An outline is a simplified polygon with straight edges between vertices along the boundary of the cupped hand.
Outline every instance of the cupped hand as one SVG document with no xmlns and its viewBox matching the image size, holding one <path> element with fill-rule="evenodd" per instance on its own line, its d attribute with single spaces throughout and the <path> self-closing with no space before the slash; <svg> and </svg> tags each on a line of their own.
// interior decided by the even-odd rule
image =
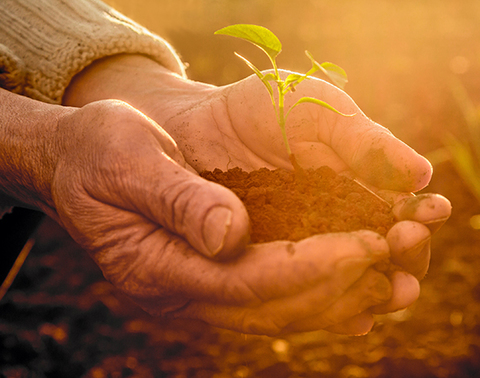
<svg viewBox="0 0 480 378">
<path fill-rule="evenodd" d="M 430 257 L 430 238 L 450 216 L 451 206 L 448 200 L 438 194 L 424 194 L 416 196 L 412 193 L 423 189 L 430 181 L 432 170 L 430 163 L 410 147 L 392 135 L 390 131 L 368 118 L 345 92 L 322 80 L 312 79 L 303 82 L 286 100 L 286 110 L 302 96 L 315 97 L 325 101 L 348 116 L 343 116 L 314 104 L 302 104 L 294 109 L 287 120 L 287 132 L 292 150 L 300 166 L 312 169 L 326 164 L 338 173 L 353 177 L 376 192 L 390 204 L 398 222 L 387 235 L 393 261 L 420 280 L 426 274 Z M 266 90 L 256 76 L 251 76 L 241 81 L 225 87 L 203 88 L 202 99 L 182 111 L 178 109 L 172 117 L 165 117 L 158 109 L 153 112 L 165 125 L 184 153 L 186 158 L 197 171 L 219 167 L 225 169 L 238 166 L 250 170 L 265 166 L 273 168 L 280 167 L 291 169 L 291 164 L 285 148 L 273 108 Z"/>
<path fill-rule="evenodd" d="M 97 260 L 111 280 L 119 286 L 134 292 L 133 296 L 150 312 L 195 317 L 216 325 L 248 332 L 273 334 L 284 331 L 302 331 L 329 327 L 333 332 L 364 333 L 372 326 L 372 313 L 395 311 L 412 303 L 418 295 L 418 279 L 422 278 L 428 268 L 431 235 L 450 215 L 450 203 L 439 195 L 414 196 L 410 194 L 427 186 L 431 176 L 431 166 L 427 161 L 381 126 L 368 119 L 344 92 L 321 80 L 306 80 L 287 101 L 287 107 L 304 95 L 321 99 L 352 117 L 344 117 L 312 104 L 304 104 L 293 110 L 287 122 L 287 131 L 292 149 L 300 165 L 306 168 L 328 165 L 338 172 L 354 176 L 386 197 L 391 204 L 399 222 L 390 231 L 385 240 L 368 235 L 369 243 L 364 243 L 365 234 L 339 234 L 318 236 L 296 243 L 280 242 L 249 246 L 239 258 L 228 263 L 219 263 L 206 259 L 193 250 L 203 251 L 190 239 L 148 216 L 149 229 L 156 237 L 134 237 L 129 235 L 138 222 L 120 222 L 129 225 L 123 233 L 129 238 L 128 246 L 133 249 L 141 242 L 149 252 L 144 264 L 132 257 L 143 253 L 99 253 L 106 261 Z M 239 167 L 250 170 L 266 166 L 291 168 L 267 93 L 255 76 L 225 87 L 216 87 L 190 81 L 172 74 L 147 58 L 124 56 L 98 62 L 75 79 L 65 97 L 65 103 L 80 106 L 96 100 L 114 98 L 125 100 L 161 125 L 174 139 L 188 164 L 196 170 Z M 368 267 L 359 269 L 353 282 L 333 263 L 325 281 L 316 262 L 331 259 L 336 262 L 342 261 L 342 252 L 382 255 L 382 259 L 368 258 Z M 389 257 L 406 271 L 393 274 L 390 281 L 372 268 L 373 263 Z M 258 277 L 280 261 L 301 255 L 303 265 L 278 263 L 281 268 L 274 274 Z M 134 214 L 150 214 L 153 201 L 133 208 Z M 300 301 L 287 302 L 305 292 L 316 289 L 321 291 Z M 135 269 L 119 275 L 117 267 L 125 264 Z M 198 292 L 186 294 L 196 281 Z M 157 256 L 169 256 L 160 262 L 150 263 Z M 164 240 L 176 240 L 174 244 L 160 242 L 160 233 Z M 319 281 L 309 278 L 304 269 L 316 276 Z M 121 245 L 120 240 L 112 239 L 110 245 Z M 185 285 L 185 289 L 174 289 L 180 282 Z M 257 311 L 264 303 L 270 303 L 263 311 Z M 137 188 L 147 185 L 143 178 Z M 240 271 L 251 271 L 245 277 Z M 225 228 L 216 224 L 211 229 Z M 107 251 L 103 245 L 97 251 Z M 104 223 L 112 231 L 112 224 Z M 182 244 L 186 238 L 190 246 Z M 171 212 L 176 215 L 180 207 Z"/>
<path fill-rule="evenodd" d="M 387 278 L 372 267 L 389 257 L 388 245 L 384 239 L 369 231 L 320 235 L 294 243 L 284 241 L 246 246 L 248 234 L 248 217 L 240 200 L 225 188 L 202 179 L 192 171 L 170 137 L 156 123 L 124 102 L 107 100 L 92 103 L 60 117 L 58 126 L 59 154 L 51 188 L 55 212 L 51 214 L 93 258 L 102 270 L 106 278 L 148 312 L 154 315 L 199 319 L 213 325 L 246 333 L 274 335 L 284 332 L 320 329 L 341 323 L 374 306 L 387 303 L 392 297 L 392 288 Z M 219 253 L 231 258 L 226 261 L 215 261 Z M 365 328 L 356 327 L 353 333 L 364 332 Z"/>
<path fill-rule="evenodd" d="M 412 193 L 423 189 L 430 180 L 432 172 L 430 163 L 411 148 L 393 136 L 390 131 L 368 118 L 345 92 L 322 80 L 311 79 L 298 86 L 296 91 L 286 101 L 286 110 L 301 97 L 314 97 L 325 101 L 348 116 L 343 116 L 314 104 L 303 104 L 295 108 L 287 120 L 287 132 L 292 150 L 299 165 L 305 168 L 315 168 L 321 165 L 328 165 L 339 173 L 355 178 L 390 203 L 397 222 L 387 234 L 386 239 L 390 248 L 390 260 L 402 269 L 392 274 L 391 281 L 394 295 L 388 303 L 370 309 L 374 313 L 388 313 L 407 307 L 406 298 L 415 299 L 419 294 L 418 280 L 422 279 L 427 272 L 431 255 L 430 243 L 432 236 L 450 216 L 451 206 L 447 199 L 439 195 L 426 193 L 416 196 Z M 242 163 L 258 164 L 255 159 L 259 157 L 268 165 L 289 167 L 290 162 L 283 144 L 268 96 L 261 92 L 262 85 L 256 77 L 251 77 L 222 89 L 226 92 L 224 99 L 225 111 L 217 104 L 221 110 L 216 114 L 227 114 L 232 129 L 247 148 L 243 150 L 243 157 L 238 159 Z M 368 311 L 343 324 L 330 328 L 331 331 L 350 333 L 352 328 L 371 323 L 371 318 Z M 229 122 L 217 122 L 219 129 Z M 245 159 L 250 151 L 254 157 Z M 209 107 L 216 109 L 211 100 Z"/>
</svg>

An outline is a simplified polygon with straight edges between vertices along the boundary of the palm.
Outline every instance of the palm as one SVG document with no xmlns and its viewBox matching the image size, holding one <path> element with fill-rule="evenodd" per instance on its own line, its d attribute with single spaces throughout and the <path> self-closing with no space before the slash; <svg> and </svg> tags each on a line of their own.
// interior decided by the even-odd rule
<svg viewBox="0 0 480 378">
<path fill-rule="evenodd" d="M 426 195 L 419 201 L 406 202 L 401 200 L 411 198 L 410 192 L 422 189 L 429 181 L 431 174 L 431 167 L 428 161 L 392 135 L 388 130 L 367 118 L 350 98 L 344 92 L 321 80 L 314 79 L 302 82 L 286 101 L 287 110 L 298 98 L 305 96 L 319 97 L 331 104 L 342 112 L 356 116 L 345 117 L 313 104 L 302 104 L 293 111 L 287 121 L 287 131 L 292 149 L 300 165 L 307 168 L 328 165 L 338 172 L 347 172 L 380 191 L 392 203 L 396 204 L 393 209 L 400 222 L 391 233 L 389 240 L 393 251 L 409 251 L 422 257 L 422 261 L 397 261 L 420 278 L 425 274 L 430 256 L 429 245 L 422 245 L 423 253 L 416 242 L 430 237 L 450 215 L 450 205 L 445 199 L 434 195 Z M 272 104 L 261 82 L 253 75 L 244 80 L 225 87 L 211 88 L 206 96 L 187 111 L 178 113 L 166 122 L 165 127 L 177 142 L 187 161 L 198 171 L 220 168 L 224 170 L 235 167 L 252 170 L 262 167 L 274 168 L 278 167 L 291 168 Z M 428 228 L 418 224 L 411 226 L 400 221 L 409 220 L 426 224 Z M 408 213 L 407 208 L 414 209 Z"/>
<path fill-rule="evenodd" d="M 386 242 L 370 232 L 316 236 L 297 243 L 281 242 L 247 246 L 237 259 L 229 262 L 217 262 L 202 255 L 201 228 L 205 221 L 205 214 L 222 196 L 230 200 L 230 205 L 243 225 L 247 224 L 230 191 L 208 182 L 182 168 L 183 162 L 171 141 L 152 123 L 128 106 L 109 101 L 88 105 L 63 120 L 61 130 L 71 137 L 65 146 L 69 153 L 63 155 L 57 169 L 52 188 L 58 219 L 70 233 L 91 255 L 109 280 L 151 314 L 199 318 L 215 325 L 250 333 L 275 334 L 284 330 L 307 330 L 326 327 L 345 321 L 371 306 L 385 302 L 392 294 L 388 280 L 369 266 L 388 257 Z M 362 318 L 361 333 L 369 326 L 369 315 L 365 313 Z M 241 237 L 247 230 L 234 229 L 236 220 L 232 220 L 232 232 Z M 368 296 L 371 285 L 381 289 L 378 294 Z M 352 304 L 348 306 L 336 306 L 338 300 Z"/>
<path fill-rule="evenodd" d="M 229 191 L 191 174 L 186 175 L 167 155 L 188 168 L 178 150 L 167 143 L 168 151 L 162 152 L 153 142 L 162 140 L 160 136 L 137 143 L 140 128 L 128 121 L 130 133 L 119 137 L 115 128 L 113 134 L 114 141 L 122 141 L 120 152 L 127 148 L 124 167 L 105 153 L 116 173 L 105 179 L 103 166 L 92 178 L 86 198 L 103 217 L 89 218 L 85 211 L 85 198 L 66 198 L 66 205 L 78 203 L 78 209 L 64 208 L 63 223 L 73 222 L 70 232 L 90 250 L 108 277 L 150 312 L 198 318 L 213 324 L 246 332 L 275 333 L 281 329 L 308 330 L 328 327 L 389 298 L 391 288 L 384 276 L 368 266 L 391 253 L 406 270 L 421 278 L 428 267 L 430 231 L 439 226 L 449 215 L 449 201 L 434 196 L 393 206 L 399 220 L 411 219 L 415 222 L 399 222 L 386 241 L 373 234 L 335 234 L 313 237 L 293 245 L 283 242 L 244 246 L 237 237 L 230 245 L 239 247 L 242 256 L 228 263 L 219 263 L 203 257 L 210 256 L 201 239 L 207 211 L 214 205 L 224 203 L 235 215 L 228 235 L 240 237 L 246 235 L 247 219 L 237 198 Z M 239 167 L 250 170 L 262 167 L 289 167 L 288 160 L 268 96 L 257 79 L 252 77 L 226 87 L 215 87 L 179 79 L 149 60 L 142 58 L 121 57 L 112 61 L 128 72 L 133 69 L 137 75 L 120 74 L 106 61 L 94 67 L 72 85 L 66 103 L 81 106 L 98 99 L 122 98 L 161 125 L 176 142 L 186 161 L 197 170 Z M 312 105 L 299 106 L 288 120 L 288 131 L 293 151 L 303 166 L 329 165 L 338 171 L 348 171 L 377 187 L 402 191 L 393 193 L 393 203 L 426 185 L 431 175 L 428 162 L 395 138 L 385 129 L 368 120 L 345 94 L 318 80 L 302 82 L 302 94 L 297 90 L 290 100 L 303 95 L 320 98 L 346 113 L 358 113 L 355 117 L 344 118 Z M 377 311 L 386 312 L 408 305 L 418 293 L 414 277 L 394 280 L 392 302 Z M 369 312 L 362 312 L 359 319 L 347 323 L 337 331 L 365 332 L 372 324 Z M 131 59 L 139 64 L 122 66 L 122 61 Z M 207 227 L 208 235 L 224 226 Z M 71 187 L 64 187 L 65 196 L 71 195 Z M 94 151 L 105 151 L 103 146 L 95 146 Z M 346 252 L 352 259 L 344 259 Z M 85 167 L 76 171 L 85 173 Z"/>
<path fill-rule="evenodd" d="M 351 117 L 344 117 L 313 104 L 303 104 L 293 110 L 287 121 L 287 133 L 293 151 L 301 166 L 308 168 L 328 165 L 338 172 L 349 170 L 368 183 L 383 189 L 403 191 L 416 191 L 425 186 L 430 178 L 430 165 L 426 160 L 396 138 L 387 130 L 368 119 L 344 92 L 321 80 L 314 79 L 303 82 L 286 100 L 286 109 L 299 98 L 305 96 L 321 98 L 345 113 L 356 115 Z M 179 112 L 165 123 L 165 127 L 177 142 L 187 161 L 197 170 L 239 167 L 250 171 L 264 166 L 291 168 L 272 104 L 264 88 L 256 77 L 251 77 L 226 87 L 214 88 L 191 109 Z"/>
</svg>

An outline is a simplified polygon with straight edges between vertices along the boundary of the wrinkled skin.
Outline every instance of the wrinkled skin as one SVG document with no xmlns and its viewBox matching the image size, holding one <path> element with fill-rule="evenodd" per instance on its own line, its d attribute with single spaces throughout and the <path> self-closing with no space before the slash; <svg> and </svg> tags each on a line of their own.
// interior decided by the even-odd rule
<svg viewBox="0 0 480 378">
<path fill-rule="evenodd" d="M 431 194 L 415 197 L 411 193 L 427 186 L 431 176 L 431 166 L 425 159 L 364 115 L 344 92 L 321 80 L 306 80 L 288 100 L 287 106 L 299 96 L 306 95 L 323 99 L 351 117 L 343 117 L 312 104 L 296 107 L 288 121 L 288 134 L 299 163 L 306 168 L 328 164 L 337 171 L 358 178 L 390 202 L 399 221 L 384 238 L 370 231 L 319 235 L 294 243 L 281 241 L 248 246 L 248 218 L 242 204 L 229 190 L 201 179 L 195 172 L 203 169 L 240 167 L 249 170 L 261 167 L 290 167 L 267 94 L 256 77 L 252 77 L 225 87 L 217 87 L 189 81 L 172 74 L 148 58 L 133 56 L 117 56 L 100 61 L 85 70 L 73 80 L 64 97 L 64 104 L 83 107 L 60 120 L 65 147 L 56 169 L 52 187 L 57 219 L 92 256 L 109 280 L 151 314 L 199 319 L 214 325 L 247 333 L 274 335 L 285 332 L 325 329 L 337 333 L 360 334 L 367 332 L 373 325 L 373 314 L 392 312 L 410 305 L 419 295 L 419 281 L 429 268 L 431 236 L 450 215 L 450 204 L 444 197 Z M 372 267 L 389 257 L 406 271 L 397 272 L 389 279 Z"/>
</svg>

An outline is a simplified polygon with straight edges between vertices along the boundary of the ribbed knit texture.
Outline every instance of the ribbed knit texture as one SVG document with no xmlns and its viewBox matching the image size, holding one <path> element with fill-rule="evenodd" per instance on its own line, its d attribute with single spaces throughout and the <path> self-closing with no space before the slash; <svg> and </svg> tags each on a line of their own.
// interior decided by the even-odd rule
<svg viewBox="0 0 480 378">
<path fill-rule="evenodd" d="M 95 60 L 107 56 L 122 53 L 141 54 L 146 55 L 178 74 L 184 75 L 184 67 L 172 48 L 167 42 L 98 0 L 0 0 L 0 87 L 45 102 L 60 104 L 65 90 L 73 76 Z"/>
</svg>

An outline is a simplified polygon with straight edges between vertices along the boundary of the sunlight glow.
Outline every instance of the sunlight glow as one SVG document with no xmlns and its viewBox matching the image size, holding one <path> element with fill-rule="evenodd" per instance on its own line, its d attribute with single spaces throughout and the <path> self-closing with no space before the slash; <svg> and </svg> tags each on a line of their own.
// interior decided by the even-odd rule
<svg viewBox="0 0 480 378">
<path fill-rule="evenodd" d="M 479 214 L 472 216 L 470 219 L 470 225 L 473 229 L 478 230 L 480 230 L 480 214 Z"/>
</svg>

